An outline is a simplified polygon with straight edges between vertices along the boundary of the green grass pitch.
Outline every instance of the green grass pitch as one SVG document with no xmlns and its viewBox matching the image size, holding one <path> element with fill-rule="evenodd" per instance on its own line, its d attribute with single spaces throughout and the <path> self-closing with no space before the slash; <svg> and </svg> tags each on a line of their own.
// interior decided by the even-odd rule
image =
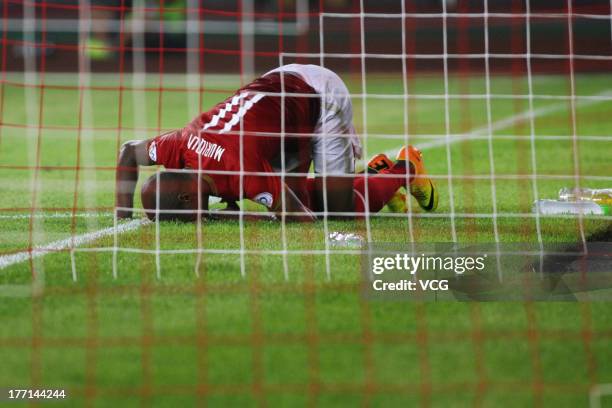
<svg viewBox="0 0 612 408">
<path fill-rule="evenodd" d="M 284 277 L 283 256 L 258 252 L 283 250 L 281 224 L 245 221 L 242 236 L 238 222 L 204 222 L 200 231 L 193 225 L 161 223 L 158 242 L 154 224 L 118 236 L 117 278 L 113 279 L 113 236 L 107 236 L 80 247 L 107 250 L 74 252 L 74 282 L 70 252 L 55 253 L 0 269 L 0 388 L 67 388 L 69 396 L 65 403 L 75 406 L 190 406 L 205 401 L 214 407 L 256 404 L 276 406 L 335 405 L 410 406 L 586 406 L 592 384 L 612 382 L 612 306 L 607 303 L 428 303 L 367 301 L 360 295 L 360 256 L 331 254 L 328 277 L 324 257 L 303 252 L 324 249 L 324 223 L 286 226 L 289 274 Z M 61 85 L 79 85 L 77 76 L 47 76 L 44 90 L 20 87 L 24 76 L 9 76 L 3 90 L 0 143 L 0 252 L 7 254 L 112 226 L 114 165 L 119 141 L 155 136 L 157 130 L 183 126 L 192 116 L 228 95 L 239 83 L 238 77 L 205 75 L 202 93 L 185 91 L 186 79 L 177 75 L 162 77 L 164 92 L 159 92 L 159 75 L 149 75 L 145 90 L 132 90 L 129 76 L 120 92 L 117 77 L 92 75 L 93 90 L 84 93 Z M 494 168 L 490 167 L 488 139 L 478 138 L 449 144 L 451 170 L 445 145 L 424 149 L 425 164 L 441 189 L 439 217 L 426 217 L 416 208 L 412 218 L 371 218 L 373 242 L 407 242 L 411 234 L 418 242 L 449 242 L 452 238 L 448 174 L 451 173 L 457 239 L 461 242 L 495 242 L 492 217 L 482 216 L 493 212 L 490 174 L 495 175 L 498 236 L 502 242 L 536 242 L 536 220 L 515 215 L 529 213 L 534 196 L 530 121 L 509 119 L 529 109 L 527 78 L 493 77 L 490 82 L 490 116 L 495 130 L 491 145 Z M 579 168 L 583 186 L 610 187 L 603 178 L 611 176 L 612 100 L 576 100 L 577 157 L 573 155 L 573 140 L 556 137 L 574 134 L 568 100 L 558 99 L 570 93 L 567 76 L 535 76 L 532 93 L 551 97 L 534 99 L 536 181 L 540 197 L 554 197 L 561 187 L 573 185 L 575 168 Z M 365 91 L 358 77 L 345 76 L 352 92 L 370 94 L 365 100 L 354 98 L 355 124 L 360 132 L 368 135 L 367 154 L 399 148 L 406 130 L 417 147 L 447 136 L 443 75 L 424 75 L 410 79 L 406 126 L 402 82 L 394 75 L 369 75 Z M 449 131 L 451 139 L 487 125 L 487 85 L 482 77 L 450 77 L 448 93 L 473 97 L 449 98 Z M 575 242 L 580 238 L 577 220 L 545 218 L 540 222 L 544 242 Z M 612 77 L 603 75 L 577 75 L 576 94 L 594 96 L 609 91 Z M 361 222 L 329 222 L 329 231 L 365 232 Z M 586 234 L 595 232 L 610 222 L 602 218 L 584 220 Z M 97 216 L 75 218 L 57 216 L 72 210 L 96 212 Z M 32 285 L 32 265 L 39 274 L 36 296 L 25 294 Z M 42 210 L 32 222 L 27 216 L 32 205 Z M 190 249 L 206 249 L 200 260 Z M 38 160 L 39 172 L 30 169 Z M 247 251 L 240 257 L 241 243 Z"/>
</svg>

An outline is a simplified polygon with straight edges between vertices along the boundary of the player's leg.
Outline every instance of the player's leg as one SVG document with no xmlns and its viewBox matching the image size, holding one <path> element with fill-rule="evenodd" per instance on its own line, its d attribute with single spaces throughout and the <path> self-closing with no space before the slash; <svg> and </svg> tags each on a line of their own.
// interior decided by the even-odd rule
<svg viewBox="0 0 612 408">
<path fill-rule="evenodd" d="M 355 158 L 353 149 L 349 139 L 341 136 L 318 136 L 313 140 L 313 159 L 315 172 L 313 202 L 319 211 L 338 212 L 350 212 L 353 208 L 353 179 Z"/>
<path fill-rule="evenodd" d="M 424 165 L 422 154 L 417 148 L 410 145 L 402 148 L 398 153 L 395 162 L 391 161 L 385 154 L 378 154 L 371 159 L 368 165 L 368 173 L 377 173 L 392 169 L 398 172 L 404 171 L 408 171 L 411 176 L 409 184 L 407 187 L 411 194 L 417 201 L 420 207 L 427 211 L 432 211 L 436 209 L 438 204 L 438 193 L 434 183 L 427 175 Z M 407 207 L 405 201 L 405 196 L 401 191 L 397 191 L 393 197 L 389 200 L 389 205 L 394 212 L 407 212 Z"/>
<path fill-rule="evenodd" d="M 361 145 L 352 123 L 352 104 L 346 87 L 336 74 L 329 77 L 330 84 L 327 88 L 332 94 L 322 95 L 322 108 L 320 121 L 315 132 L 312 144 L 312 153 L 314 168 L 316 176 L 315 181 L 316 186 L 314 199 L 318 206 L 326 208 L 329 213 L 352 211 L 354 199 L 353 194 L 353 175 L 355 171 L 355 160 L 361 157 Z"/>
<path fill-rule="evenodd" d="M 365 213 L 369 212 L 373 213 L 379 211 L 393 199 L 398 191 L 405 183 L 405 173 L 395 173 L 389 169 L 385 169 L 375 174 L 369 174 L 366 183 L 366 177 L 363 173 L 356 176 L 353 180 L 354 201 L 350 212 Z M 306 184 L 309 195 L 314 196 L 317 190 L 316 179 L 312 178 L 307 178 Z M 317 212 L 321 209 L 310 207 Z"/>
<path fill-rule="evenodd" d="M 390 205 L 395 201 L 402 188 L 411 183 L 414 177 L 414 169 L 412 165 L 405 166 L 389 159 L 386 155 L 381 153 L 374 156 L 368 163 L 366 171 L 359 174 L 354 183 L 355 199 L 355 211 L 361 213 L 366 212 L 378 212 L 386 205 Z"/>
<path fill-rule="evenodd" d="M 374 213 L 380 211 L 393 197 L 406 180 L 403 180 L 405 176 L 400 174 L 395 174 L 388 170 L 384 170 L 379 173 L 374 175 L 368 175 L 366 180 L 366 175 L 360 175 L 355 179 L 354 186 L 355 198 L 354 207 L 354 211 L 358 213 Z"/>
</svg>

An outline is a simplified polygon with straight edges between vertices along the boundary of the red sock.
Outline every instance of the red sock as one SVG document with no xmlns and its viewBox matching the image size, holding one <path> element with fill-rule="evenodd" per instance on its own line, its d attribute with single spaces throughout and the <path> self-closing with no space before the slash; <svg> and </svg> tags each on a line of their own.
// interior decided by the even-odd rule
<svg viewBox="0 0 612 408">
<path fill-rule="evenodd" d="M 399 188 L 406 185 L 405 167 L 401 166 L 394 166 L 394 168 L 383 170 L 376 174 L 368 174 L 368 190 L 369 212 L 379 212 L 393 196 Z M 353 182 L 354 198 L 354 212 L 366 212 L 365 199 L 365 174 L 357 174 Z M 314 193 L 314 179 L 308 178 L 306 188 L 311 197 Z M 414 177 L 410 176 L 409 183 Z M 396 177 L 391 177 L 388 175 L 396 175 Z"/>
<path fill-rule="evenodd" d="M 377 212 L 381 210 L 392 197 L 399 188 L 406 185 L 406 177 L 404 172 L 391 169 L 385 169 L 376 174 L 369 174 L 367 183 L 368 191 L 367 195 L 369 207 L 370 208 L 366 209 L 365 191 L 366 187 L 365 178 L 365 174 L 359 175 L 355 180 L 353 185 L 355 196 L 355 212 Z M 395 173 L 396 177 L 390 177 L 390 175 Z"/>
</svg>

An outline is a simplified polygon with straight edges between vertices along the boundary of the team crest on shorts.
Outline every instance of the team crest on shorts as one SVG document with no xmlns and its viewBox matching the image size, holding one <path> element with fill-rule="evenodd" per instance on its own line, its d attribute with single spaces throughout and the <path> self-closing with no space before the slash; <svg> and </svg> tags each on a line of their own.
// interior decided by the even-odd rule
<svg viewBox="0 0 612 408">
<path fill-rule="evenodd" d="M 264 192 L 259 194 L 254 197 L 254 201 L 265 206 L 269 208 L 272 206 L 273 200 L 272 194 L 268 192 Z"/>
<path fill-rule="evenodd" d="M 155 141 L 154 141 L 150 143 L 148 151 L 149 156 L 152 161 L 157 162 L 156 143 Z"/>
</svg>

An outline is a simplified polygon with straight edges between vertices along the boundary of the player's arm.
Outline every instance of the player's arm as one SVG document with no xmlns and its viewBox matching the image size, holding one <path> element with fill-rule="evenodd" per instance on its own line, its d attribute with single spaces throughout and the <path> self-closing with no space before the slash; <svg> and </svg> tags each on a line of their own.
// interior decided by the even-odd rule
<svg viewBox="0 0 612 408">
<path fill-rule="evenodd" d="M 285 207 L 283 212 L 283 204 L 279 202 L 276 209 L 268 207 L 272 212 L 253 215 L 243 216 L 244 219 L 264 219 L 268 218 L 277 219 L 283 219 L 284 214 L 284 221 L 290 221 L 309 222 L 317 219 L 307 206 L 303 203 L 289 186 L 285 184 Z M 227 209 L 215 212 L 212 218 L 217 219 L 238 219 L 240 216 L 239 212 L 240 208 L 234 200 L 229 200 Z M 255 202 L 266 205 L 266 203 L 255 199 Z"/>
<path fill-rule="evenodd" d="M 152 139 L 146 140 L 136 140 L 125 142 L 121 147 L 118 159 L 116 175 L 116 207 L 125 208 L 133 208 L 133 201 L 135 188 L 138 180 L 138 169 L 140 165 L 148 166 L 156 164 L 149 158 L 147 148 Z M 132 218 L 132 210 L 117 210 L 117 218 Z"/>
</svg>

